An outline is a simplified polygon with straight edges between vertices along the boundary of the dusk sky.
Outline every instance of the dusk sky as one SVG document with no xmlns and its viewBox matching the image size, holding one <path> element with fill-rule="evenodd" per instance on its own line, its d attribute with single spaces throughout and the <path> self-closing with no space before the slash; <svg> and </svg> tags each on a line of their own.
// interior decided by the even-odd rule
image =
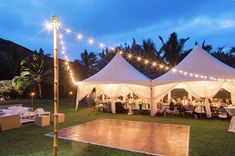
<svg viewBox="0 0 235 156">
<path fill-rule="evenodd" d="M 136 39 L 139 44 L 144 39 L 150 38 L 155 42 L 158 50 L 161 44 L 157 36 L 161 35 L 166 40 L 173 31 L 177 32 L 178 36 L 182 38 L 190 37 L 190 39 L 186 44 L 186 48 L 193 48 L 195 41 L 202 43 L 205 39 L 207 44 L 212 44 L 214 48 L 224 46 L 228 48 L 235 46 L 235 0 L 143 0 L 49 0 L 0 0 L 0 17 L 1 21 L 0 28 L 0 38 L 10 40 L 33 50 L 43 48 L 46 53 L 52 54 L 52 33 L 43 30 L 43 24 L 46 20 L 50 20 L 53 15 L 57 15 L 63 25 L 67 26 L 76 32 L 80 32 L 85 36 L 94 38 L 95 41 L 100 41 L 112 46 L 128 43 L 132 43 L 132 38 Z M 74 36 L 68 34 L 65 38 L 67 45 L 69 59 L 75 59 L 80 58 L 81 52 L 85 49 L 96 51 L 100 48 L 96 45 L 88 45 L 86 40 L 81 42 L 77 40 Z"/>
</svg>

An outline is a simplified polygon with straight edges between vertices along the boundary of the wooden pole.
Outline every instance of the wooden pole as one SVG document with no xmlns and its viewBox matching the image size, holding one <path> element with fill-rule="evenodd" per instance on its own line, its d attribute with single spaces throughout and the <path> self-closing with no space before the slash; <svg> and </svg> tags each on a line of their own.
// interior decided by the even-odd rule
<svg viewBox="0 0 235 156">
<path fill-rule="evenodd" d="M 34 96 L 32 94 L 31 99 L 32 107 L 32 111 L 34 111 L 34 102 L 33 104 L 34 101 L 33 100 Z"/>
<path fill-rule="evenodd" d="M 54 156 L 57 156 L 58 148 L 58 128 L 59 130 L 58 120 L 59 102 L 59 73 L 58 56 L 58 18 L 57 16 L 53 16 L 53 23 L 54 41 L 54 135 L 53 146 L 53 150 Z"/>
<path fill-rule="evenodd" d="M 153 116 L 155 115 L 155 110 L 154 106 L 156 106 L 154 104 L 153 93 L 152 80 L 150 80 L 150 115 Z"/>
</svg>

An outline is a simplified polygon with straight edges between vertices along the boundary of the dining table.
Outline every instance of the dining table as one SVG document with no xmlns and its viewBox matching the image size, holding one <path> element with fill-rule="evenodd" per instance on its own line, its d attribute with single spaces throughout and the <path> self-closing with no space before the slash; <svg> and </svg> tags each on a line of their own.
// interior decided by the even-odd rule
<svg viewBox="0 0 235 156">
<path fill-rule="evenodd" d="M 230 107 L 225 107 L 225 109 L 228 113 L 231 117 L 232 116 L 228 130 L 230 132 L 231 132 L 235 133 L 235 106 L 228 106 Z"/>
</svg>

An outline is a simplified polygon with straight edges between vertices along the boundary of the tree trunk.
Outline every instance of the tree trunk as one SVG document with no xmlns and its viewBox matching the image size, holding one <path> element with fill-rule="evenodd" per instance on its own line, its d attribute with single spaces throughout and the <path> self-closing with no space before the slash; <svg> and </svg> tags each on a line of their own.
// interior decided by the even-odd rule
<svg viewBox="0 0 235 156">
<path fill-rule="evenodd" d="M 42 96 L 41 93 L 42 95 L 41 90 L 41 83 L 38 83 L 39 94 L 40 100 Z"/>
</svg>

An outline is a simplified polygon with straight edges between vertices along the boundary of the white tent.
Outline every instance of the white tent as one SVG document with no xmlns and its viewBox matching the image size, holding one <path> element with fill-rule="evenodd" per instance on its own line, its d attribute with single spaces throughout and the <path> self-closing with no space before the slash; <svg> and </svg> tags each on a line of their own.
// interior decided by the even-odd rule
<svg viewBox="0 0 235 156">
<path fill-rule="evenodd" d="M 194 74 L 200 75 L 205 75 L 209 77 L 219 78 L 226 80 L 235 80 L 235 69 L 219 61 L 197 45 L 196 45 L 191 52 L 187 55 L 185 59 L 183 60 L 175 67 L 176 71 L 173 69 L 152 81 L 152 86 L 153 84 L 155 93 L 159 95 L 155 96 L 158 100 L 162 98 L 169 93 L 174 88 L 184 88 L 191 96 L 198 97 L 206 97 L 211 98 L 222 88 L 223 88 L 230 92 L 232 97 L 232 101 L 235 102 L 235 85 L 234 81 L 229 82 L 225 81 L 221 82 L 203 78 Z M 190 73 L 193 73 L 194 75 L 190 77 Z M 187 75 L 184 75 L 184 72 L 187 72 Z"/>
<path fill-rule="evenodd" d="M 92 92 L 93 88 L 96 88 L 96 96 L 103 94 L 107 95 L 108 97 L 112 98 L 116 97 L 120 95 L 125 96 L 129 94 L 129 93 L 133 93 L 144 99 L 150 99 L 150 79 L 137 70 L 124 59 L 121 55 L 117 53 L 114 57 L 104 68 L 94 75 L 80 82 L 78 86 L 76 105 L 76 110 L 78 107 L 79 101 Z M 115 112 L 115 109 L 112 103 L 112 111 Z"/>
</svg>

